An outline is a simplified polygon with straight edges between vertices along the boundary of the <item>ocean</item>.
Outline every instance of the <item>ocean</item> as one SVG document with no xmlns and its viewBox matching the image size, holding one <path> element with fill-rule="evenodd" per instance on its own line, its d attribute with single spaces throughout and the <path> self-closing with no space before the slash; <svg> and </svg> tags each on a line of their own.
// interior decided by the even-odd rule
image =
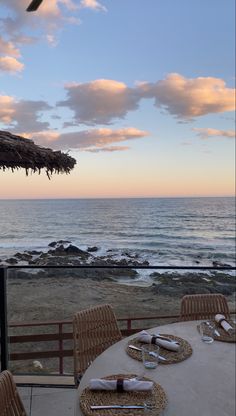
<svg viewBox="0 0 236 416">
<path fill-rule="evenodd" d="M 60 240 L 68 240 L 81 249 L 86 249 L 92 246 L 98 246 L 97 256 L 106 255 L 107 251 L 111 249 L 115 259 L 124 256 L 128 253 L 136 256 L 140 259 L 149 261 L 150 265 L 191 266 L 195 265 L 212 266 L 213 261 L 235 266 L 235 201 L 233 197 L 201 198 L 101 199 L 12 200 L 0 200 L 0 259 L 5 259 L 19 252 L 31 249 L 47 251 L 49 242 Z"/>
</svg>

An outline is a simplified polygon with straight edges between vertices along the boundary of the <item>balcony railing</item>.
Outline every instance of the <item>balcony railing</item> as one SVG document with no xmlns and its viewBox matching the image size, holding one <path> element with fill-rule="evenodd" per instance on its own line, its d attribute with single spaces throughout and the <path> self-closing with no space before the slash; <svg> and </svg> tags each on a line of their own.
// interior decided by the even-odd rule
<svg viewBox="0 0 236 416">
<path fill-rule="evenodd" d="M 235 271 L 236 267 L 222 267 L 194 266 L 190 267 L 178 266 L 174 267 L 164 266 L 116 266 L 118 265 L 110 266 L 96 266 L 83 265 L 79 266 L 18 266 L 0 267 L 0 308 L 1 330 L 1 370 L 8 368 L 8 358 L 12 361 L 46 358 L 56 358 L 58 361 L 58 368 L 57 373 L 61 375 L 65 374 L 64 362 L 64 358 L 73 356 L 73 351 L 72 347 L 66 348 L 65 342 L 71 342 L 73 337 L 72 330 L 72 321 L 68 320 L 29 322 L 8 322 L 7 317 L 7 291 L 6 286 L 8 270 L 11 269 L 72 269 L 128 269 L 173 270 L 216 271 Z M 174 322 L 179 320 L 179 314 L 173 314 L 169 315 L 140 316 L 125 318 L 117 318 L 120 323 L 122 333 L 125 337 L 144 328 L 147 328 L 150 322 L 150 328 L 154 319 L 157 322 L 165 320 L 169 322 Z M 21 351 L 17 352 L 15 351 L 8 354 L 8 343 L 14 345 L 18 345 L 30 343 L 46 343 L 44 342 L 56 341 L 56 349 L 45 349 L 36 352 L 28 351 L 23 352 Z M 8 337 L 8 328 L 14 329 L 21 328 L 25 328 L 38 329 L 40 326 L 48 329 L 43 333 L 35 332 L 30 334 L 12 335 Z M 230 312 L 235 315 L 235 309 Z M 139 320 L 140 322 L 139 326 L 136 325 Z M 52 332 L 49 332 L 50 327 Z"/>
</svg>

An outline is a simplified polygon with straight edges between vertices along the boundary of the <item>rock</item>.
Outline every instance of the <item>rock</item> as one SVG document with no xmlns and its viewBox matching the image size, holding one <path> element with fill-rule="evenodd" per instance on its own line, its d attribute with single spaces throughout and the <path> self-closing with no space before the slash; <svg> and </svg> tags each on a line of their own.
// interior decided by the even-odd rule
<svg viewBox="0 0 236 416">
<path fill-rule="evenodd" d="M 48 244 L 49 247 L 55 247 L 59 245 L 70 244 L 71 242 L 72 241 L 64 240 L 60 240 L 58 241 L 54 241 Z"/>
<path fill-rule="evenodd" d="M 214 267 L 225 267 L 230 268 L 232 267 L 228 264 L 219 262 L 220 261 L 213 261 L 212 263 Z"/>
<path fill-rule="evenodd" d="M 72 242 L 68 240 L 60 240 L 56 243 L 59 244 L 69 244 Z"/>
<path fill-rule="evenodd" d="M 64 249 L 65 253 L 70 255 L 74 255 L 82 257 L 88 257 L 89 255 L 88 253 L 82 250 L 75 246 L 70 244 L 67 248 Z"/>
<path fill-rule="evenodd" d="M 25 252 L 31 255 L 38 255 L 42 254 L 42 251 L 32 250 L 31 251 L 27 251 Z"/>
<path fill-rule="evenodd" d="M 94 246 L 90 247 L 88 247 L 87 251 L 90 252 L 94 252 L 98 251 L 98 247 Z"/>
<path fill-rule="evenodd" d="M 18 263 L 17 259 L 13 258 L 8 258 L 10 259 L 6 259 L 6 263 L 13 265 Z"/>
<path fill-rule="evenodd" d="M 31 260 L 32 256 L 31 254 L 25 253 L 27 252 L 21 253 L 17 252 L 14 256 L 15 257 L 22 261 L 27 261 Z"/>
<path fill-rule="evenodd" d="M 58 242 L 54 241 L 50 243 L 47 245 L 50 247 L 56 247 L 57 243 Z"/>
</svg>

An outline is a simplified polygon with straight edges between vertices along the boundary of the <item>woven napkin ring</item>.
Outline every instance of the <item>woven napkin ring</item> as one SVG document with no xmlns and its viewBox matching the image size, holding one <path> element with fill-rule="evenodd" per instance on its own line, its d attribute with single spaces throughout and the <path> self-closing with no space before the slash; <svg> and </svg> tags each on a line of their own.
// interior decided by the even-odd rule
<svg viewBox="0 0 236 416">
<path fill-rule="evenodd" d="M 120 393 L 124 391 L 124 383 L 123 385 L 124 379 L 120 378 L 117 379 L 117 383 L 116 387 L 117 391 L 118 392 Z"/>
<path fill-rule="evenodd" d="M 221 318 L 218 322 L 218 324 L 222 324 L 221 323 L 226 320 L 225 318 Z"/>
<path fill-rule="evenodd" d="M 151 340 L 151 344 L 155 344 L 156 343 L 156 339 L 159 337 L 155 336 L 152 336 Z"/>
</svg>

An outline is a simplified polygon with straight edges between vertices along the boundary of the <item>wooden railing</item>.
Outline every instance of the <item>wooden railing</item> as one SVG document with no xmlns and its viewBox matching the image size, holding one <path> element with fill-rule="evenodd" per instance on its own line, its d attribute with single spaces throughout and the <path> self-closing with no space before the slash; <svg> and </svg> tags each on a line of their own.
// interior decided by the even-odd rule
<svg viewBox="0 0 236 416">
<path fill-rule="evenodd" d="M 10 323 L 9 326 L 10 332 L 15 329 L 31 328 L 32 331 L 34 328 L 45 327 L 45 333 L 37 333 L 14 335 L 9 335 L 9 340 L 10 346 L 14 344 L 41 343 L 52 341 L 57 342 L 57 349 L 45 350 L 38 351 L 12 352 L 9 355 L 10 361 L 18 361 L 55 358 L 58 358 L 59 362 L 58 367 L 58 373 L 63 376 L 64 372 L 64 357 L 73 357 L 73 348 L 66 349 L 64 345 L 64 341 L 73 339 L 72 326 L 72 320 L 65 320 L 63 321 L 50 321 L 38 322 Z M 150 322 L 150 328 L 153 321 L 168 320 L 168 322 L 174 322 L 179 320 L 179 314 L 175 315 L 162 315 L 147 317 L 118 318 L 121 328 L 122 335 L 127 336 L 148 327 L 146 322 Z M 133 323 L 138 321 L 143 322 L 143 326 L 134 328 Z M 70 329 L 68 332 L 68 325 Z M 49 331 L 51 326 L 51 333 Z"/>
<path fill-rule="evenodd" d="M 55 358 L 58 358 L 58 374 L 63 375 L 64 373 L 64 358 L 73 356 L 73 348 L 65 348 L 64 341 L 68 340 L 72 341 L 73 337 L 72 328 L 72 320 L 65 320 L 63 321 L 50 321 L 38 322 L 10 323 L 9 327 L 11 330 L 23 328 L 34 328 L 45 327 L 45 333 L 36 333 L 24 335 L 10 335 L 9 339 L 10 345 L 16 344 L 39 343 L 53 341 L 57 342 L 57 349 L 45 350 L 38 351 L 12 352 L 10 354 L 10 361 L 18 361 Z M 154 326 L 153 322 L 160 324 L 160 321 L 175 322 L 180 320 L 180 314 L 173 314 L 171 315 L 161 315 L 144 317 L 118 318 L 123 336 L 128 336 L 145 328 Z M 139 321 L 144 325 L 134 327 L 133 324 Z M 235 315 L 236 311 L 230 311 L 231 315 Z M 53 332 L 48 332 L 50 327 L 53 329 Z M 68 331 L 68 327 L 64 332 L 64 330 L 68 325 L 70 329 Z"/>
</svg>

